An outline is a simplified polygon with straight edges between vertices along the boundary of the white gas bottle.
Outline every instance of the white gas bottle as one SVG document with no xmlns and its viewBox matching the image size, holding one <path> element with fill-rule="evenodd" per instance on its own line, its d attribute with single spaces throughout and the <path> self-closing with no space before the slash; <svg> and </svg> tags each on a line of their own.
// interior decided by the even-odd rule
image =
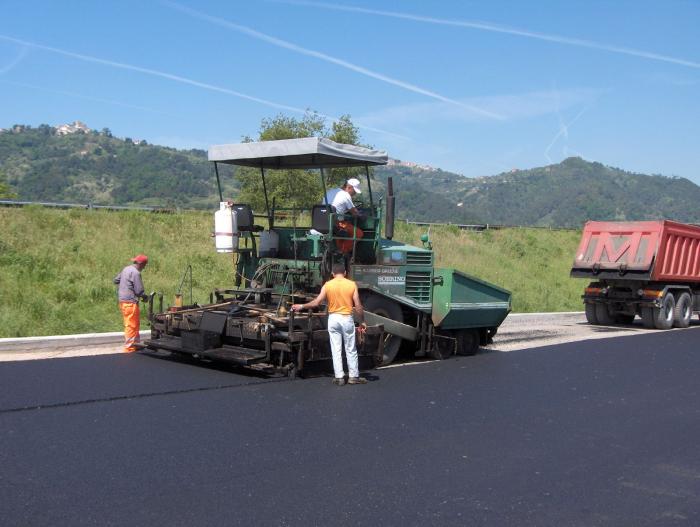
<svg viewBox="0 0 700 527">
<path fill-rule="evenodd" d="M 220 253 L 230 253 L 235 251 L 238 247 L 239 234 L 237 226 L 236 216 L 232 210 L 232 203 L 228 202 L 220 202 L 220 209 L 215 212 L 215 230 L 214 230 L 216 250 Z"/>
</svg>

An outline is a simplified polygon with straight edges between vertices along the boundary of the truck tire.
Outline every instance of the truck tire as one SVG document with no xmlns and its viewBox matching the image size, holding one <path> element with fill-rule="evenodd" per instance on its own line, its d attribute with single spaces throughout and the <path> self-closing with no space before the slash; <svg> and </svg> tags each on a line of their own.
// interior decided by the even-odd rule
<svg viewBox="0 0 700 527">
<path fill-rule="evenodd" d="M 662 330 L 672 329 L 674 320 L 675 301 L 674 297 L 671 293 L 667 292 L 661 300 L 661 307 L 659 308 L 654 307 L 653 310 L 654 328 Z"/>
<path fill-rule="evenodd" d="M 368 294 L 362 298 L 363 308 L 380 316 L 391 319 L 395 321 L 403 323 L 403 313 L 400 305 L 393 301 L 375 294 Z M 401 346 L 402 338 L 390 335 L 385 335 L 384 339 L 383 358 L 382 365 L 388 365 L 395 359 Z"/>
<path fill-rule="evenodd" d="M 479 332 L 475 329 L 464 329 L 457 332 L 457 354 L 464 356 L 471 356 L 476 355 L 479 349 L 480 341 Z"/>
<path fill-rule="evenodd" d="M 677 297 L 675 304 L 673 318 L 673 326 L 679 328 L 685 328 L 689 327 L 692 314 L 692 299 L 689 293 L 683 292 Z"/>
<path fill-rule="evenodd" d="M 598 325 L 598 321 L 596 313 L 596 305 L 591 303 L 585 303 L 585 312 L 586 318 L 588 323 L 592 325 Z"/>
<path fill-rule="evenodd" d="M 599 325 L 613 325 L 615 321 L 611 315 L 609 309 L 609 305 L 600 303 L 595 305 L 596 311 L 596 317 Z"/>
</svg>

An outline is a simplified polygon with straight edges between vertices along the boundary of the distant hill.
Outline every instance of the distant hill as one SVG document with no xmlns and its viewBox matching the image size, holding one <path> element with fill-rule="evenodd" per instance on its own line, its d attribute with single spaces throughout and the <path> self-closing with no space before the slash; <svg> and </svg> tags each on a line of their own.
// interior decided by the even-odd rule
<svg viewBox="0 0 700 527">
<path fill-rule="evenodd" d="M 169 207 L 210 207 L 216 192 L 215 181 L 211 167 L 206 160 L 206 152 L 199 150 L 180 150 L 112 137 L 109 130 L 85 132 L 81 129 L 64 135 L 57 135 L 61 129 L 42 125 L 36 128 L 18 126 L 0 133 L 0 170 L 20 199 L 35 201 L 62 201 L 111 205 L 147 205 Z"/>
<path fill-rule="evenodd" d="M 384 181 L 389 174 L 395 178 L 401 217 L 421 221 L 450 221 L 454 223 L 484 223 L 514 225 L 578 227 L 588 220 L 630 220 L 673 219 L 684 222 L 700 223 L 700 187 L 685 178 L 638 174 L 573 157 L 554 165 L 526 170 L 517 170 L 488 177 L 468 178 L 442 171 L 429 172 L 404 168 L 400 170 L 380 168 L 375 173 Z"/>
<path fill-rule="evenodd" d="M 634 220 L 667 218 L 700 224 L 700 187 L 684 178 L 637 174 L 576 158 L 569 158 L 558 164 L 526 170 L 519 170 L 488 177 L 470 178 L 438 169 L 398 164 L 375 168 L 377 194 L 383 192 L 388 176 L 393 176 L 397 197 L 397 216 L 404 219 L 437 222 L 579 227 L 587 220 Z M 96 131 L 70 125 L 60 128 L 42 125 L 36 128 L 17 126 L 0 132 L 0 184 L 4 178 L 20 199 L 34 201 L 61 201 L 110 205 L 148 205 L 152 206 L 212 209 L 218 200 L 213 172 L 203 150 L 181 150 L 113 137 L 109 130 Z M 237 184 L 228 167 L 222 168 L 226 196 L 236 196 Z"/>
</svg>

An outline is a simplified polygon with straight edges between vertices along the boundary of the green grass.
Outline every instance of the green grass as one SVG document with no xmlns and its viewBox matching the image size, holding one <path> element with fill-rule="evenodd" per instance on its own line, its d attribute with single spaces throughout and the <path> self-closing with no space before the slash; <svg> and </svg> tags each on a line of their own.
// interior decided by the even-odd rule
<svg viewBox="0 0 700 527">
<path fill-rule="evenodd" d="M 233 284 L 232 256 L 215 253 L 210 234 L 213 228 L 213 214 L 196 212 L 169 214 L 91 210 L 60 210 L 30 207 L 21 209 L 0 208 L 0 313 L 0 337 L 66 334 L 122 330 L 112 279 L 134 254 L 145 252 L 151 261 L 142 276 L 147 290 L 163 291 L 166 303 L 171 303 L 186 266 L 193 265 L 194 301 L 207 301 L 210 290 Z M 512 290 L 514 310 L 522 312 L 580 310 L 582 283 L 567 277 L 579 237 L 577 232 L 519 229 L 471 233 L 452 227 L 441 227 L 430 230 L 439 266 L 456 268 Z M 396 239 L 421 246 L 419 239 L 425 229 L 399 223 L 396 227 Z"/>
<path fill-rule="evenodd" d="M 518 228 L 477 232 L 461 230 L 454 226 L 431 227 L 430 236 L 436 256 L 436 266 L 454 268 L 505 288 L 512 292 L 514 312 L 533 312 L 578 311 L 583 309 L 580 297 L 584 286 L 582 281 L 569 278 L 569 273 L 580 238 L 580 231 L 560 231 L 544 229 Z M 395 229 L 395 239 L 421 246 L 420 237 L 427 228 L 398 223 Z"/>
</svg>

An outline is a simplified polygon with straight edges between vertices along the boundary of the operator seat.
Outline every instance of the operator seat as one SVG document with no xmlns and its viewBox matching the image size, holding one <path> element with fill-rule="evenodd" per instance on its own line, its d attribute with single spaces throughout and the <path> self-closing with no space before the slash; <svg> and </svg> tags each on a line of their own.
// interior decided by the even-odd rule
<svg viewBox="0 0 700 527">
<path fill-rule="evenodd" d="M 325 235 L 330 233 L 332 228 L 331 215 L 336 213 L 335 207 L 331 205 L 320 204 L 318 205 L 314 205 L 312 209 L 312 228 L 319 233 Z"/>
<path fill-rule="evenodd" d="M 247 204 L 236 204 L 232 206 L 232 210 L 236 216 L 238 230 L 242 232 L 246 231 L 249 232 L 259 232 L 263 230 L 263 227 L 258 225 L 254 225 L 254 218 L 251 206 Z"/>
</svg>

